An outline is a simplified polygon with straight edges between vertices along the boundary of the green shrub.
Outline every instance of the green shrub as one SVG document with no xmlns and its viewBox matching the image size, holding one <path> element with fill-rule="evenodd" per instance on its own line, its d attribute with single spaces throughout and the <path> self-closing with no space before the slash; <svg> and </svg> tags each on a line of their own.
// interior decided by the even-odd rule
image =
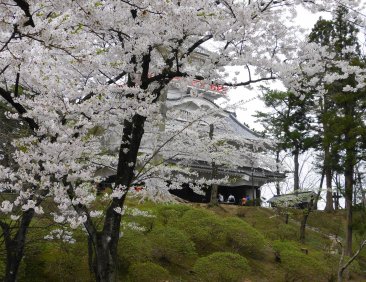
<svg viewBox="0 0 366 282">
<path fill-rule="evenodd" d="M 204 218 L 211 217 L 217 217 L 215 214 L 210 211 L 201 209 L 192 208 L 188 210 L 182 215 L 182 216 L 179 221 L 181 224 L 181 222 L 186 223 L 184 222 L 189 222 L 191 223 L 196 222 Z"/>
<path fill-rule="evenodd" d="M 159 206 L 157 210 L 159 219 L 163 224 L 164 225 L 174 225 L 178 222 L 179 222 L 184 213 L 191 209 L 190 208 L 189 206 L 181 205 L 177 205 L 179 204 L 174 205 L 170 204 L 172 205 L 163 205 Z"/>
<path fill-rule="evenodd" d="M 200 252 L 207 253 L 207 251 L 214 249 L 219 250 L 223 250 L 225 241 L 226 229 L 222 219 L 215 215 L 207 211 L 193 209 L 188 211 L 187 211 L 181 219 L 177 226 L 181 230 L 185 232 L 195 244 Z"/>
<path fill-rule="evenodd" d="M 359 263 L 356 258 L 349 266 L 348 269 L 352 277 L 352 274 L 362 274 L 362 269 Z M 344 265 L 348 260 L 349 262 L 350 257 L 346 256 L 345 256 L 343 262 Z M 339 262 L 339 255 L 336 256 L 337 266 Z"/>
<path fill-rule="evenodd" d="M 315 258 L 297 251 L 288 250 L 284 250 L 281 254 L 281 263 L 286 271 L 286 280 L 295 281 L 327 281 L 328 275 L 327 267 L 323 265 L 321 261 L 316 260 Z"/>
<path fill-rule="evenodd" d="M 150 240 L 148 240 L 147 236 L 139 232 L 133 231 L 128 229 L 123 235 L 119 242 L 118 247 L 118 258 L 122 267 L 127 269 L 132 263 L 141 262 L 146 262 L 152 260 L 152 248 Z"/>
<path fill-rule="evenodd" d="M 233 250 L 245 256 L 249 256 L 255 258 L 262 257 L 264 253 L 265 247 L 267 244 L 264 236 L 255 229 L 245 222 L 237 218 L 231 218 L 225 220 L 226 240 L 227 244 Z"/>
<path fill-rule="evenodd" d="M 272 239 L 287 240 L 291 240 L 299 238 L 299 228 L 296 226 L 288 224 L 280 224 L 275 231 L 275 237 Z"/>
<path fill-rule="evenodd" d="M 332 275 L 332 271 L 325 263 L 325 258 L 320 257 L 320 253 L 316 252 L 312 252 L 308 254 L 301 252 L 301 246 L 293 242 L 283 241 L 275 241 L 273 245 L 274 250 L 276 251 L 280 258 L 281 265 L 286 272 L 285 280 L 288 281 L 327 281 Z"/>
<path fill-rule="evenodd" d="M 175 228 L 171 227 L 161 228 L 163 227 L 159 227 L 154 229 L 147 236 L 151 243 L 152 247 L 152 256 L 157 259 L 163 262 L 167 262 L 183 266 L 188 266 L 192 264 L 196 260 L 197 255 L 194 244 L 185 233 Z"/>
<path fill-rule="evenodd" d="M 281 264 L 286 271 L 288 279 L 295 279 L 295 281 L 308 281 L 317 277 L 317 281 L 332 281 L 336 279 L 338 270 L 340 255 L 330 254 L 325 254 L 311 249 L 307 255 L 301 252 L 301 245 L 294 242 L 286 241 L 274 241 L 273 248 L 280 256 L 281 260 Z M 354 261 L 349 267 L 350 273 L 361 274 L 361 268 L 358 262 Z M 344 261 L 347 261 L 347 256 Z"/>
<path fill-rule="evenodd" d="M 36 282 L 41 281 L 86 281 L 90 280 L 90 273 L 88 268 L 86 248 L 84 242 L 71 244 L 55 241 L 48 242 L 42 241 L 43 242 L 28 246 L 25 255 L 19 270 L 18 281 Z"/>
<path fill-rule="evenodd" d="M 294 242 L 290 241 L 283 241 L 275 240 L 277 241 L 273 241 L 272 246 L 275 251 L 279 253 L 283 252 L 281 251 L 289 250 L 296 251 L 301 249 L 300 245 Z"/>
<path fill-rule="evenodd" d="M 323 259 L 324 264 L 328 267 L 329 276 L 328 280 L 331 281 L 335 281 L 336 279 L 339 268 L 339 264 L 340 256 L 339 254 L 328 254 L 324 255 L 320 254 L 318 256 Z M 348 268 L 347 268 L 350 274 L 351 278 L 355 274 L 359 275 L 362 274 L 362 269 L 358 261 L 354 260 L 349 266 Z M 349 257 L 345 256 L 344 259 L 343 264 L 344 264 L 348 261 Z"/>
<path fill-rule="evenodd" d="M 151 262 L 147 262 L 143 263 L 137 263 L 133 264 L 129 267 L 128 276 L 128 281 L 133 282 L 150 282 L 167 281 L 169 278 L 169 273 L 166 269 L 159 265 Z"/>
<path fill-rule="evenodd" d="M 4 255 L 2 256 L 0 256 L 0 280 L 4 280 L 3 279 L 5 275 L 6 263 L 6 256 Z M 4 253 L 5 255 L 5 251 L 1 249 L 1 253 Z"/>
<path fill-rule="evenodd" d="M 193 269 L 198 281 L 212 281 L 229 282 L 242 281 L 249 275 L 250 268 L 246 259 L 238 254 L 235 254 L 227 252 L 217 252 L 205 257 L 199 258 L 196 262 Z"/>
</svg>

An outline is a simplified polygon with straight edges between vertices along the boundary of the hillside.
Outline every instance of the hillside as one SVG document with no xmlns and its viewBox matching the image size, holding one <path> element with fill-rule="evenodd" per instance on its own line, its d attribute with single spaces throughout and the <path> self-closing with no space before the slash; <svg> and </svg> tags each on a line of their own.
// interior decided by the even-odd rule
<svg viewBox="0 0 366 282">
<path fill-rule="evenodd" d="M 136 202 L 129 202 L 130 211 L 125 217 L 125 225 L 119 246 L 119 258 L 118 269 L 120 281 L 259 281 L 335 281 L 339 257 L 338 246 L 333 245 L 327 234 L 336 234 L 342 238 L 342 228 L 340 228 L 343 216 L 342 212 L 331 214 L 320 212 L 313 212 L 309 218 L 309 224 L 318 229 L 308 230 L 305 244 L 298 244 L 299 230 L 298 221 L 301 211 L 292 211 L 289 224 L 284 224 L 284 217 L 275 213 L 271 209 L 255 207 L 243 207 L 227 205 L 210 208 L 205 205 L 161 205 L 146 203 L 137 207 L 145 211 L 143 216 L 134 209 Z M 81 232 L 75 234 L 76 240 L 74 244 L 65 243 L 60 240 L 47 241 L 42 239 L 53 227 L 44 228 L 48 221 L 40 218 L 29 235 L 25 257 L 21 266 L 19 281 L 93 281 L 89 273 L 85 235 Z M 351 281 L 366 281 L 366 249 L 351 267 Z M 360 214 L 356 212 L 356 219 Z M 355 242 L 359 237 L 355 236 Z"/>
</svg>

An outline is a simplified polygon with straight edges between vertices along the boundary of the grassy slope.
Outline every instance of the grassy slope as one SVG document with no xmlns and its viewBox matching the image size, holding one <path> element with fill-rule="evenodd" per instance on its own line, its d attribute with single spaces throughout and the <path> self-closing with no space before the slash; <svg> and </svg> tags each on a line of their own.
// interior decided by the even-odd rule
<svg viewBox="0 0 366 282">
<path fill-rule="evenodd" d="M 127 216 L 124 221 L 134 221 L 146 228 L 144 232 L 136 232 L 126 228 L 120 243 L 120 260 L 118 264 L 121 281 L 199 281 L 259 281 L 329 281 L 334 274 L 338 263 L 338 256 L 327 253 L 331 243 L 324 234 L 336 234 L 342 237 L 344 218 L 342 212 L 331 214 L 316 211 L 309 216 L 309 224 L 318 228 L 322 232 L 307 231 L 307 238 L 305 244 L 301 245 L 297 242 L 299 226 L 297 221 L 301 216 L 298 211 L 292 213 L 290 223 L 286 225 L 283 216 L 275 214 L 271 209 L 255 207 L 242 207 L 227 205 L 211 208 L 204 205 L 157 205 L 150 202 L 138 207 L 151 211 L 156 217 L 145 218 Z M 31 230 L 25 258 L 20 270 L 19 281 L 92 281 L 87 265 L 87 251 L 85 237 L 81 231 L 76 233 L 77 243 L 71 245 L 58 241 L 51 242 L 37 239 L 48 233 L 51 228 L 35 228 Z M 197 266 L 198 259 L 202 261 L 215 252 L 234 253 L 246 259 L 243 266 L 243 271 L 236 273 L 240 267 L 233 268 L 230 262 L 225 263 L 223 254 L 219 264 L 206 266 L 208 273 L 203 273 Z M 366 281 L 365 271 L 366 267 L 366 249 L 352 271 L 352 281 Z M 47 224 L 47 219 L 39 219 L 33 227 L 41 227 Z M 225 277 L 228 272 L 241 278 Z M 211 276 L 216 270 L 223 277 Z M 137 277 L 127 274 L 132 268 Z M 308 249 L 308 255 L 303 254 L 301 249 Z M 129 206 L 134 207 L 136 202 L 130 202 Z M 281 261 L 275 260 L 275 252 Z M 251 270 L 246 269 L 247 264 Z"/>
</svg>

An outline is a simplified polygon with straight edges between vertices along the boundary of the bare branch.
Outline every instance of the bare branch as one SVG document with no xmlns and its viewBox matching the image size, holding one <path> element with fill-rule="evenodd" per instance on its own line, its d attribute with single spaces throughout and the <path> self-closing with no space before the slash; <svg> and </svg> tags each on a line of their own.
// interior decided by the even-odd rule
<svg viewBox="0 0 366 282">
<path fill-rule="evenodd" d="M 0 50 L 0 52 L 4 51 L 7 47 L 13 38 L 15 38 L 16 34 L 18 33 L 17 26 L 18 25 L 14 24 L 14 30 L 7 41 L 5 43 L 3 46 Z"/>
<path fill-rule="evenodd" d="M 362 241 L 358 249 L 354 255 L 342 266 L 341 265 L 343 262 L 344 255 L 344 251 L 342 251 L 342 253 L 340 261 L 340 268 L 338 274 L 338 281 L 341 281 L 343 273 L 348 267 L 358 256 L 362 250 L 366 245 L 366 239 Z M 340 245 L 342 246 L 341 242 L 338 240 L 337 240 Z"/>
<path fill-rule="evenodd" d="M 10 65 L 9 63 L 8 65 L 3 68 L 0 72 L 0 75 L 4 73 Z"/>
<path fill-rule="evenodd" d="M 265 77 L 257 79 L 249 79 L 248 81 L 236 83 L 223 83 L 224 86 L 234 87 L 250 85 L 251 84 L 260 82 L 265 81 L 275 80 L 277 78 L 273 76 L 273 74 L 272 73 L 269 77 Z"/>
</svg>

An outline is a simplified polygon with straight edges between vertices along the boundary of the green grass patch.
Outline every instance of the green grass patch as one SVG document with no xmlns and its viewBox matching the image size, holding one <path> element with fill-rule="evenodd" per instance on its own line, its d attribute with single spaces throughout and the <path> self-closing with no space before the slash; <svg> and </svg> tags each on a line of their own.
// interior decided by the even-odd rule
<svg viewBox="0 0 366 282">
<path fill-rule="evenodd" d="M 329 253 L 330 240 L 324 234 L 335 232 L 343 235 L 344 212 L 334 213 L 312 212 L 309 217 L 309 225 L 317 227 L 320 232 L 315 232 L 307 229 L 305 245 L 298 242 L 300 227 L 298 221 L 301 217 L 301 211 L 292 210 L 290 224 L 285 224 L 283 216 L 270 209 L 255 207 L 223 206 L 209 207 L 205 205 L 175 204 L 157 204 L 149 202 L 139 205 L 137 199 L 130 199 L 126 202 L 129 208 L 137 207 L 148 212 L 151 216 L 147 217 L 124 214 L 121 230 L 122 234 L 118 248 L 117 270 L 120 281 L 264 281 L 335 281 L 340 255 Z M 36 217 L 28 234 L 24 258 L 19 271 L 18 281 L 93 281 L 93 277 L 89 270 L 86 235 L 83 231 L 76 231 L 74 235 L 76 242 L 70 245 L 59 240 L 51 241 L 42 239 L 56 226 L 49 226 L 52 221 L 48 214 L 56 208 L 50 203 L 45 209 L 45 215 Z M 366 281 L 364 270 L 366 265 L 366 249 L 351 267 L 351 281 Z M 4 245 L 1 245 L 0 270 L 0 278 L 4 276 L 5 260 Z M 363 236 L 362 228 L 355 228 L 355 248 Z M 358 222 L 362 222 L 361 214 L 356 211 L 354 215 Z M 130 223 L 136 223 L 137 229 L 131 228 Z"/>
</svg>

